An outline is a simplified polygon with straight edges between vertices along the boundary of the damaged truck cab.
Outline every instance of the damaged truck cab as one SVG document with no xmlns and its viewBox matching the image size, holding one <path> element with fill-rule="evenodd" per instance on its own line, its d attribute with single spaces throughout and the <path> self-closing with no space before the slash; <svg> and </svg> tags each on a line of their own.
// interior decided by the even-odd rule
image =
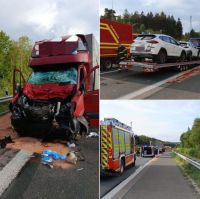
<svg viewBox="0 0 200 199">
<path fill-rule="evenodd" d="M 32 72 L 26 83 L 20 70 L 16 69 L 14 70 L 13 81 L 13 99 L 10 105 L 10 109 L 12 113 L 11 118 L 12 125 L 19 135 L 35 135 L 47 133 L 53 128 L 54 128 L 64 131 L 69 137 L 74 137 L 79 133 L 88 133 L 89 126 L 99 126 L 99 80 L 99 54 L 98 45 L 92 34 L 88 35 L 75 35 L 63 37 L 58 40 L 47 40 L 36 42 L 33 48 L 29 66 L 30 65 Z"/>
</svg>

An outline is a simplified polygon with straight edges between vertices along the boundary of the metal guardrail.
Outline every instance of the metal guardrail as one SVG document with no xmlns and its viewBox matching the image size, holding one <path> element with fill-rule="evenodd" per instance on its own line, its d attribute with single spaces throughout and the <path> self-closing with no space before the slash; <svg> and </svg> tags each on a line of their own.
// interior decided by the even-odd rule
<svg viewBox="0 0 200 199">
<path fill-rule="evenodd" d="M 4 96 L 6 97 L 1 97 L 0 99 L 0 103 L 10 101 L 12 98 L 12 96 Z"/>
<path fill-rule="evenodd" d="M 174 151 L 174 153 L 175 153 L 180 157 L 186 161 L 194 166 L 198 169 L 200 170 L 200 162 L 198 162 L 181 154 Z"/>
</svg>

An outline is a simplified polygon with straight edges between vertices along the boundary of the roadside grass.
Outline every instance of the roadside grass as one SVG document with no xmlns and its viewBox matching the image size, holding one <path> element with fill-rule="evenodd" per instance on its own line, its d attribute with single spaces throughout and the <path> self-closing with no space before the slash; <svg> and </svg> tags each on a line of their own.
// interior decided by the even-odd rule
<svg viewBox="0 0 200 199">
<path fill-rule="evenodd" d="M 188 176 L 192 179 L 193 179 L 195 183 L 196 183 L 199 188 L 200 188 L 200 170 L 199 170 L 195 167 L 192 165 L 188 163 L 184 160 L 178 156 L 174 153 L 172 153 L 172 156 L 175 160 L 177 164 L 180 168 L 184 175 Z"/>
<path fill-rule="evenodd" d="M 0 103 L 0 113 L 2 113 L 8 110 L 9 110 L 9 103 L 11 102 L 4 102 Z"/>
<path fill-rule="evenodd" d="M 193 158 L 200 160 L 200 149 L 198 148 L 183 148 L 180 147 L 176 148 L 176 151 L 179 153 L 184 154 Z"/>
</svg>

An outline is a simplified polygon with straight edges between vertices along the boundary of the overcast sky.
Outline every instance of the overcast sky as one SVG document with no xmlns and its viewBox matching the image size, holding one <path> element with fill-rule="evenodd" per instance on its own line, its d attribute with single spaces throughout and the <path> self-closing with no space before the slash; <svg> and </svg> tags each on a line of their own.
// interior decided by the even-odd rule
<svg viewBox="0 0 200 199">
<path fill-rule="evenodd" d="M 168 14 L 173 15 L 176 19 L 180 18 L 182 22 L 183 26 L 184 32 L 189 32 L 190 28 L 190 16 L 192 16 L 192 26 L 195 30 L 196 31 L 200 31 L 200 11 L 199 13 L 200 5 L 200 1 L 198 0 L 121 0 L 123 1 L 115 0 L 100 0 L 100 14 L 104 14 L 104 9 L 107 8 L 111 9 L 112 7 L 112 1 L 113 3 L 113 8 L 117 13 L 117 15 L 122 14 L 123 14 L 124 10 L 128 8 L 128 11 L 132 13 L 136 11 L 140 11 L 139 12 L 143 11 L 146 13 L 151 11 L 154 13 L 163 11 Z"/>
<path fill-rule="evenodd" d="M 111 100 L 101 100 L 100 106 L 101 110 L 100 117 L 102 121 L 106 117 L 110 117 L 115 118 L 124 123 L 130 125 L 131 120 L 133 123 L 133 130 L 135 134 L 140 135 L 142 134 L 145 135 L 166 141 L 179 141 L 180 135 L 187 130 L 188 127 L 192 127 L 193 122 L 195 118 L 200 117 L 200 101 L 194 100 Z"/>
<path fill-rule="evenodd" d="M 99 0 L 86 0 L 82 1 L 78 0 L 36 0 L 32 1 L 28 0 L 0 0 L 0 29 L 6 32 L 11 38 L 16 39 L 22 35 L 26 35 L 30 37 L 32 41 L 39 40 L 46 38 L 57 37 L 62 36 L 67 34 L 82 33 L 94 33 L 97 39 L 99 40 Z"/>
</svg>

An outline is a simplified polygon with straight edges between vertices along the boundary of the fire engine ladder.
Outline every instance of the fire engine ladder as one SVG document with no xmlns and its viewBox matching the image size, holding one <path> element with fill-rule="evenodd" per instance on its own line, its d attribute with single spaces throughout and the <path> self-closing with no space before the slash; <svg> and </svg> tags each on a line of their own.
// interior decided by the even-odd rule
<svg viewBox="0 0 200 199">
<path fill-rule="evenodd" d="M 101 165 L 103 169 L 108 167 L 108 135 L 107 128 L 106 124 L 104 127 L 102 124 L 101 129 Z"/>
</svg>

